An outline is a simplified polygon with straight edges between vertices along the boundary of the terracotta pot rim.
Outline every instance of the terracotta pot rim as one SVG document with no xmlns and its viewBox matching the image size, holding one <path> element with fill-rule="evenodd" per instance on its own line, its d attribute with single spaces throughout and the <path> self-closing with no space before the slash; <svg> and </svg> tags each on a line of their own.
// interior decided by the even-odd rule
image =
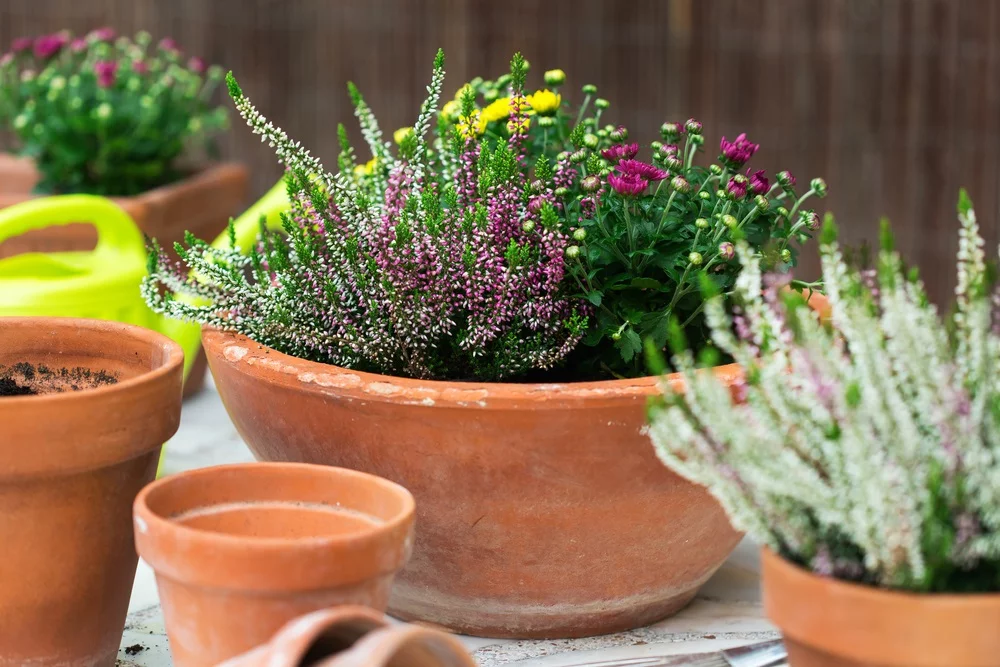
<svg viewBox="0 0 1000 667">
<path fill-rule="evenodd" d="M 375 540 L 402 527 L 410 521 L 415 511 L 415 502 L 412 495 L 405 487 L 380 477 L 359 471 L 317 464 L 286 462 L 252 462 L 220 465 L 190 470 L 160 478 L 144 487 L 134 501 L 134 512 L 139 532 L 173 533 L 190 543 L 199 545 L 203 548 L 236 548 L 261 552 L 282 552 L 290 547 L 323 548 L 337 547 L 360 541 Z M 352 477 L 366 481 L 393 495 L 401 501 L 402 507 L 393 517 L 366 528 L 335 536 L 273 537 L 236 536 L 182 525 L 150 508 L 148 498 L 165 487 L 199 478 L 206 478 L 203 483 L 210 483 L 211 477 L 231 472 L 253 474 L 268 470 L 310 473 L 324 473 L 331 477 Z M 297 500 L 290 497 L 288 503 L 293 503 Z"/>
<path fill-rule="evenodd" d="M 839 595 L 857 600 L 857 604 L 872 603 L 920 604 L 928 607 L 960 604 L 964 606 L 979 603 L 995 608 L 1000 602 L 1000 592 L 988 593 L 919 593 L 888 589 L 818 575 L 780 556 L 767 547 L 761 547 L 762 558 L 771 569 L 779 576 L 793 578 L 804 581 L 822 582 L 824 586 Z"/>
<path fill-rule="evenodd" d="M 243 373 L 253 372 L 256 377 L 315 385 L 316 391 L 333 390 L 339 395 L 390 403 L 411 403 L 429 406 L 470 408 L 530 403 L 536 407 L 564 408 L 571 404 L 625 399 L 630 401 L 660 394 L 660 378 L 654 375 L 631 379 L 541 383 L 504 383 L 421 380 L 359 371 L 290 356 L 252 340 L 244 335 L 205 327 L 202 336 L 203 347 L 209 356 L 240 367 Z M 734 363 L 714 367 L 713 372 L 728 385 L 742 376 L 741 366 Z M 683 374 L 672 373 L 663 379 L 673 385 L 683 384 Z"/>
<path fill-rule="evenodd" d="M 105 334 L 115 333 L 128 336 L 151 347 L 159 347 L 166 352 L 166 359 L 155 368 L 112 384 L 70 392 L 7 397 L 0 398 L 0 407 L 15 409 L 29 405 L 36 406 L 43 401 L 52 403 L 54 409 L 61 404 L 85 398 L 111 397 L 129 392 L 140 386 L 156 383 L 183 366 L 184 356 L 182 348 L 174 341 L 160 333 L 143 327 L 112 321 L 67 317 L 31 316 L 1 316 L 0 328 L 23 326 L 38 329 L 55 329 L 73 331 L 84 330 Z M 115 354 L 108 354 L 107 358 L 115 358 Z"/>
</svg>

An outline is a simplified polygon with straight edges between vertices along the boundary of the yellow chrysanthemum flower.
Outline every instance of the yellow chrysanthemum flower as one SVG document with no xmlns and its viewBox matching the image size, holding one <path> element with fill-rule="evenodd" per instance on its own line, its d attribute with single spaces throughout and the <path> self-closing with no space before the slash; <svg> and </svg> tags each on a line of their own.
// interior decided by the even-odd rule
<svg viewBox="0 0 1000 667">
<path fill-rule="evenodd" d="M 510 97 L 502 97 L 489 104 L 482 112 L 482 116 L 487 123 L 502 120 L 510 115 Z"/>
<path fill-rule="evenodd" d="M 485 131 L 487 123 L 482 117 L 482 115 L 478 110 L 474 110 L 470 115 L 461 117 L 458 122 L 457 127 L 459 133 L 462 138 L 467 140 L 475 138 L 482 135 Z"/>
<path fill-rule="evenodd" d="M 363 165 L 359 165 L 354 168 L 354 173 L 356 177 L 363 177 L 372 174 L 377 165 L 377 158 L 373 158 Z"/>
<path fill-rule="evenodd" d="M 459 101 L 452 100 L 443 105 L 441 113 L 447 118 L 451 120 L 456 120 L 460 114 L 461 108 Z"/>
<path fill-rule="evenodd" d="M 559 110 L 561 103 L 561 95 L 546 89 L 537 91 L 527 98 L 528 103 L 534 111 L 540 115 L 553 115 Z"/>
<path fill-rule="evenodd" d="M 393 139 L 397 145 L 401 145 L 406 138 L 413 133 L 413 127 L 403 127 L 396 130 L 393 134 Z"/>
</svg>

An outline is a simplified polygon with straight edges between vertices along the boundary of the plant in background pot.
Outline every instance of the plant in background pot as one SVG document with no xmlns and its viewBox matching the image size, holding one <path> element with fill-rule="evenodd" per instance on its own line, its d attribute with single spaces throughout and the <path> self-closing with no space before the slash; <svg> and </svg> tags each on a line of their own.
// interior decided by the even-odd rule
<svg viewBox="0 0 1000 667">
<path fill-rule="evenodd" d="M 183 353 L 173 341 L 152 331 L 117 323 L 65 318 L 0 318 L 0 542 L 3 546 L 0 567 L 0 665 L 113 667 L 121 640 L 137 561 L 133 543 L 131 504 L 139 490 L 154 478 L 161 445 L 179 428 Z"/>
<path fill-rule="evenodd" d="M 211 101 L 222 75 L 219 66 L 208 67 L 200 58 L 184 56 L 170 38 L 153 45 L 151 35 L 142 31 L 133 39 L 117 36 L 105 27 L 78 38 L 67 32 L 16 40 L 0 60 L 0 123 L 12 130 L 21 158 L 0 155 L 0 207 L 12 205 L 38 194 L 92 193 L 114 197 L 148 235 L 173 241 L 181 240 L 186 229 L 210 239 L 224 229 L 227 220 L 241 209 L 246 194 L 247 172 L 241 165 L 205 163 L 199 167 L 181 162 L 197 143 L 211 147 L 213 136 L 226 127 L 226 110 Z M 92 227 L 81 224 L 33 231 L 0 244 L 0 258 L 30 251 L 88 250 L 97 239 Z M 205 376 L 203 360 L 189 387 L 194 390 Z"/>
<path fill-rule="evenodd" d="M 983 667 L 996 664 L 1000 643 L 995 629 L 1000 620 L 1000 420 L 1000 346 L 993 270 L 987 267 L 972 205 L 963 191 L 959 203 L 960 234 L 956 313 L 946 320 L 939 317 L 916 277 L 904 270 L 886 229 L 877 269 L 857 272 L 844 264 L 831 220 L 822 241 L 823 270 L 833 324 L 826 328 L 795 297 L 778 298 L 779 281 L 762 279 L 759 264 L 742 245 L 738 250 L 745 268 L 737 284 L 744 305 L 736 336 L 719 297 L 708 300 L 706 311 L 716 344 L 734 356 L 746 372 L 746 381 L 736 389 L 746 402 L 736 405 L 731 390 L 696 368 L 677 335 L 675 362 L 684 369 L 686 390 L 679 394 L 666 382 L 664 403 L 652 411 L 651 434 L 664 463 L 694 482 L 706 485 L 726 508 L 736 524 L 765 545 L 763 569 L 765 609 L 785 635 L 792 666 Z"/>
<path fill-rule="evenodd" d="M 539 637 L 582 636 L 636 627 L 665 617 L 687 604 L 740 540 L 706 490 L 656 466 L 642 432 L 646 399 L 659 391 L 654 377 L 555 383 L 582 373 L 569 359 L 602 316 L 580 290 L 580 204 L 567 202 L 563 183 L 588 178 L 576 168 L 605 158 L 591 152 L 583 162 L 563 161 L 553 167 L 535 153 L 532 130 L 547 99 L 524 95 L 528 64 L 518 55 L 513 58 L 503 137 L 484 125 L 473 86 L 463 87 L 453 124 L 435 110 L 445 72 L 438 55 L 428 97 L 413 128 L 397 132 L 398 148 L 384 141 L 374 116 L 354 86 L 350 90 L 372 160 L 358 159 L 343 130 L 336 176 L 257 112 L 232 79 L 229 92 L 254 131 L 274 146 L 287 167 L 291 211 L 284 217 L 283 234 L 264 232 L 250 257 L 190 238 L 178 266 L 155 248 L 144 293 L 154 310 L 211 325 L 203 340 L 221 396 L 238 429 L 258 459 L 332 464 L 380 475 L 408 487 L 417 499 L 419 528 L 412 558 L 394 587 L 389 611 L 405 619 L 420 619 L 473 635 Z M 627 199 L 605 186 L 586 194 L 613 213 L 617 247 L 626 243 L 623 205 L 675 209 L 662 198 Z M 670 227 L 689 244 L 699 229 L 689 215 L 702 199 L 673 198 L 684 205 Z M 601 162 L 602 184 L 617 177 L 613 162 Z M 644 230 L 642 238 L 654 260 L 662 250 Z M 749 212 L 741 200 L 731 210 Z M 427 136 L 436 117 L 438 134 Z"/>
<path fill-rule="evenodd" d="M 368 474 L 326 466 L 282 463 L 258 463 L 205 468 L 165 477 L 145 487 L 135 500 L 134 514 L 136 549 L 155 571 L 173 662 L 179 667 L 211 667 L 267 642 L 283 625 L 301 615 L 336 605 L 360 605 L 384 612 L 393 578 L 411 554 L 415 502 L 407 489 Z"/>
</svg>

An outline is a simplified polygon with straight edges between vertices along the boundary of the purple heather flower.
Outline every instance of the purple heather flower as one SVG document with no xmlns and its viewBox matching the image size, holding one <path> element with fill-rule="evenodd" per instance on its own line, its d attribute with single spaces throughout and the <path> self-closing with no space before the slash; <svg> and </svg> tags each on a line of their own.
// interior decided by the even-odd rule
<svg viewBox="0 0 1000 667">
<path fill-rule="evenodd" d="M 737 175 L 730 179 L 727 185 L 727 191 L 734 199 L 738 200 L 742 199 L 746 196 L 748 183 L 745 177 Z"/>
<path fill-rule="evenodd" d="M 188 68 L 192 71 L 199 74 L 203 73 L 206 69 L 205 61 L 201 58 L 196 56 L 189 59 L 188 64 Z"/>
<path fill-rule="evenodd" d="M 67 39 L 65 35 L 61 34 L 54 34 L 40 37 L 34 41 L 34 55 L 40 59 L 48 59 L 58 54 L 67 43 Z"/>
<path fill-rule="evenodd" d="M 94 41 L 109 42 L 115 39 L 116 33 L 114 29 L 110 27 L 102 27 L 91 31 L 88 35 L 87 38 Z"/>
<path fill-rule="evenodd" d="M 727 261 L 733 259 L 735 255 L 735 247 L 733 243 L 729 242 L 724 242 L 719 245 L 719 253 L 722 258 Z"/>
<path fill-rule="evenodd" d="M 98 61 L 94 66 L 94 71 L 97 76 L 99 86 L 103 88 L 107 88 L 114 84 L 118 65 L 117 61 Z"/>
<path fill-rule="evenodd" d="M 749 180 L 749 187 L 752 192 L 757 195 L 762 195 L 768 192 L 770 184 L 768 179 L 766 178 L 764 170 L 757 170 L 751 174 L 751 170 L 749 168 L 746 173 Z"/>
<path fill-rule="evenodd" d="M 759 148 L 759 144 L 754 144 L 747 140 L 745 133 L 741 133 L 733 142 L 729 142 L 724 135 L 720 141 L 721 158 L 730 168 L 740 168 L 748 162 Z"/>
<path fill-rule="evenodd" d="M 601 151 L 601 156 L 610 161 L 630 160 L 638 154 L 639 146 L 636 142 L 629 144 L 615 144 Z"/>
<path fill-rule="evenodd" d="M 623 159 L 617 164 L 616 168 L 619 173 L 623 175 L 635 175 L 647 181 L 660 181 L 667 177 L 669 173 L 651 164 L 631 159 Z"/>
<path fill-rule="evenodd" d="M 84 51 L 88 48 L 88 43 L 86 39 L 78 38 L 73 40 L 70 44 L 70 49 L 75 53 L 79 53 Z"/>
<path fill-rule="evenodd" d="M 33 45 L 33 41 L 31 38 L 23 37 L 12 40 L 11 52 L 15 53 L 20 53 L 31 49 Z"/>
<path fill-rule="evenodd" d="M 618 194 L 624 197 L 634 197 L 643 193 L 649 185 L 648 181 L 644 179 L 639 175 L 634 173 L 626 173 L 621 175 L 611 174 L 608 177 L 608 183 Z"/>
</svg>

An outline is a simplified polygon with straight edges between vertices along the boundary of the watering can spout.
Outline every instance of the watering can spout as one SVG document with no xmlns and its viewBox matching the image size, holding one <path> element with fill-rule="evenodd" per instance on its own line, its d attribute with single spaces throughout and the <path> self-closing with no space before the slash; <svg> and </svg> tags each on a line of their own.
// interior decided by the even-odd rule
<svg viewBox="0 0 1000 667">
<path fill-rule="evenodd" d="M 237 249 L 243 252 L 248 252 L 256 241 L 260 230 L 260 221 L 263 216 L 267 228 L 272 230 L 281 229 L 281 213 L 286 211 L 290 208 L 285 179 L 282 178 L 262 197 L 237 218 L 233 220 L 233 224 Z M 221 235 L 213 242 L 213 246 L 219 248 L 230 248 L 230 240 L 228 232 Z"/>
</svg>

